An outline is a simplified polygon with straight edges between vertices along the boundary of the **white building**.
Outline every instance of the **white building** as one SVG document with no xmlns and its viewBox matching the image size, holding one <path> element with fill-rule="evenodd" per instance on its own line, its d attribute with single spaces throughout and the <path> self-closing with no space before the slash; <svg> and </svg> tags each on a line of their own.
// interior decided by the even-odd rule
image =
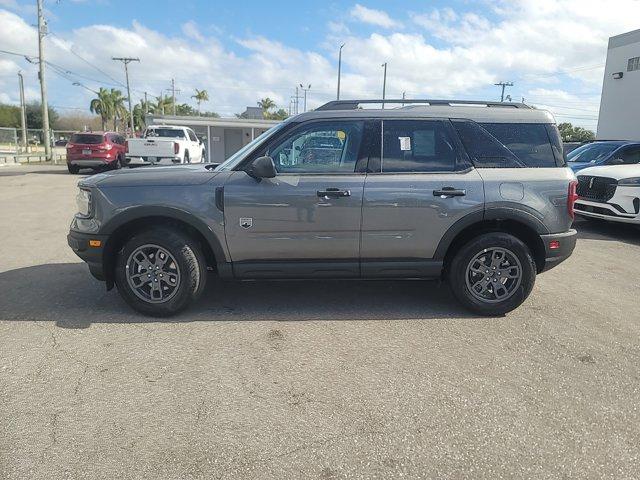
<svg viewBox="0 0 640 480">
<path fill-rule="evenodd" d="M 206 156 L 208 160 L 217 163 L 222 162 L 256 137 L 281 122 L 259 118 L 220 118 L 189 116 L 156 115 L 150 114 L 145 119 L 147 125 L 177 125 L 190 127 L 205 144 Z"/>
<path fill-rule="evenodd" d="M 597 131 L 597 139 L 640 140 L 640 29 L 609 38 L 607 57 L 604 76 Z"/>
</svg>

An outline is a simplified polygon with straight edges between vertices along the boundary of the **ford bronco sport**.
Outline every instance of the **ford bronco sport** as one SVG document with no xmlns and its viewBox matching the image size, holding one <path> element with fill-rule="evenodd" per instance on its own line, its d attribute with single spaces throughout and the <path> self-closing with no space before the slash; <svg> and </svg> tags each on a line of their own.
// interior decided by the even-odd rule
<svg viewBox="0 0 640 480">
<path fill-rule="evenodd" d="M 209 269 L 223 278 L 247 279 L 316 278 L 445 278 L 460 303 L 481 315 L 501 315 L 519 306 L 530 295 L 537 274 L 557 265 L 573 252 L 577 232 L 571 228 L 576 185 L 575 176 L 565 165 L 560 138 L 552 114 L 520 104 L 459 101 L 417 100 L 399 108 L 387 107 L 407 100 L 385 100 L 386 108 L 361 108 L 380 101 L 332 101 L 314 111 L 295 116 L 264 133 L 221 164 L 185 165 L 109 172 L 91 176 L 79 182 L 78 213 L 74 216 L 68 237 L 69 246 L 89 265 L 90 272 L 110 289 L 115 285 L 131 307 L 147 315 L 166 316 L 179 312 L 203 292 Z"/>
</svg>

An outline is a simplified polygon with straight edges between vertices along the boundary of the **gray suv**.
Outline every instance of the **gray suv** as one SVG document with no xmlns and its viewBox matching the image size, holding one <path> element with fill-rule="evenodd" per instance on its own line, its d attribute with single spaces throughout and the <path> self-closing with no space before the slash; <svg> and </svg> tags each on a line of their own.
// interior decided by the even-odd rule
<svg viewBox="0 0 640 480">
<path fill-rule="evenodd" d="M 106 282 L 107 290 L 116 286 L 126 301 L 136 310 L 154 316 L 169 316 L 182 310 L 204 291 L 208 269 L 225 279 L 388 278 L 445 278 L 462 305 L 482 315 L 501 315 L 519 306 L 532 291 L 536 275 L 560 263 L 573 252 L 577 232 L 571 228 L 576 184 L 574 174 L 565 166 L 562 144 L 552 115 L 522 104 L 458 101 L 417 100 L 397 108 L 388 107 L 407 100 L 386 100 L 381 108 L 362 108 L 381 101 L 332 101 L 316 110 L 293 117 L 264 133 L 220 165 L 211 164 L 145 168 L 96 174 L 79 181 L 78 212 L 73 219 L 68 237 L 69 246 L 87 263 L 93 276 Z"/>
</svg>

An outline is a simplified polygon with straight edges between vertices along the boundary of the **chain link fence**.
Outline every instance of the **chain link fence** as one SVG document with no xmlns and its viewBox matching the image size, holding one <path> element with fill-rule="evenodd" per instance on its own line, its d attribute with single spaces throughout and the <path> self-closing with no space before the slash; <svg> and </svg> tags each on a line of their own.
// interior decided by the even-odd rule
<svg viewBox="0 0 640 480">
<path fill-rule="evenodd" d="M 22 163 L 45 162 L 44 134 L 42 129 L 27 129 L 26 134 L 26 145 L 23 144 L 22 133 L 22 129 L 4 127 L 0 127 L 0 163 Z M 63 163 L 66 159 L 66 143 L 74 131 L 51 130 L 51 139 L 53 163 Z"/>
</svg>

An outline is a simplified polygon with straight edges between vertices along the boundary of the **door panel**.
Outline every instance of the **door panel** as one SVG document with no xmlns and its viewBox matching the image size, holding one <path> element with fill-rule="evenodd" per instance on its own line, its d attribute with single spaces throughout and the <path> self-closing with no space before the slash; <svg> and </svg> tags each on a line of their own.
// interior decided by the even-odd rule
<svg viewBox="0 0 640 480">
<path fill-rule="evenodd" d="M 236 262 L 310 262 L 299 274 L 324 268 L 311 264 L 315 261 L 330 260 L 338 262 L 352 262 L 346 268 L 353 276 L 358 276 L 359 243 L 364 176 L 360 174 L 335 175 L 315 174 L 308 175 L 280 174 L 274 178 L 257 181 L 242 171 L 232 173 L 224 188 L 225 231 L 228 246 L 236 273 L 242 273 L 242 268 L 236 268 Z M 338 191 L 335 196 L 319 196 L 317 192 L 334 189 Z M 327 266 L 328 270 L 343 270 L 343 267 Z M 265 270 L 280 270 L 273 266 L 264 266 Z M 255 272 L 259 267 L 251 266 L 250 270 Z M 349 192 L 348 197 L 338 192 Z"/>
<path fill-rule="evenodd" d="M 363 276 L 415 275 L 428 276 L 434 273 L 438 274 L 441 264 L 433 259 L 437 246 L 447 230 L 458 220 L 467 214 L 484 210 L 484 191 L 482 179 L 475 169 L 460 170 L 460 156 L 450 125 L 446 121 L 432 120 L 392 120 L 383 122 L 383 144 L 379 172 L 368 175 L 364 186 L 361 255 Z"/>
<path fill-rule="evenodd" d="M 361 258 L 366 259 L 432 259 L 439 242 L 448 228 L 468 213 L 483 210 L 484 194 L 481 177 L 475 169 L 464 173 L 405 174 L 371 174 L 367 176 L 363 204 L 362 237 Z M 434 191 L 441 190 L 444 186 L 466 191 L 464 196 L 448 196 L 444 198 L 434 195 Z"/>
</svg>

